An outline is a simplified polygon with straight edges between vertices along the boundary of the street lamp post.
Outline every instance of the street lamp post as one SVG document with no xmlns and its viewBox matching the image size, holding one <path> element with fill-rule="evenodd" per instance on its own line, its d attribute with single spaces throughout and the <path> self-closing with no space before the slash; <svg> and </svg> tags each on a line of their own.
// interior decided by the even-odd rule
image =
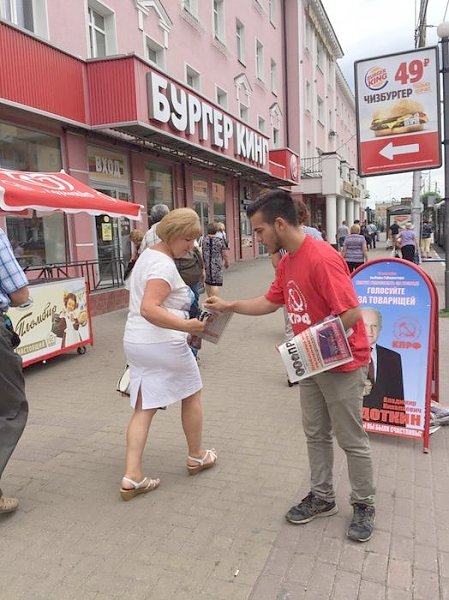
<svg viewBox="0 0 449 600">
<path fill-rule="evenodd" d="M 449 22 L 442 22 L 437 29 L 437 35 L 441 38 L 442 56 L 443 99 L 444 131 L 443 143 L 444 147 L 444 163 L 445 185 L 445 208 L 444 227 L 445 249 L 445 310 L 449 312 Z"/>
</svg>

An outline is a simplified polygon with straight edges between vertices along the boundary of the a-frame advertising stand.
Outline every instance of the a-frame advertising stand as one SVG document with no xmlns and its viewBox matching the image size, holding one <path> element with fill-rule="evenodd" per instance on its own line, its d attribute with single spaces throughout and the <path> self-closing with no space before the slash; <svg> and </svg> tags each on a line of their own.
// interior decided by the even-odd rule
<svg viewBox="0 0 449 600">
<path fill-rule="evenodd" d="M 410 262 L 392 258 L 371 261 L 357 269 L 352 275 L 354 287 L 359 300 L 371 349 L 371 358 L 364 393 L 362 415 L 365 429 L 369 432 L 423 440 L 423 452 L 429 452 L 429 430 L 431 400 L 439 401 L 438 312 L 438 298 L 435 284 L 423 270 Z"/>
</svg>

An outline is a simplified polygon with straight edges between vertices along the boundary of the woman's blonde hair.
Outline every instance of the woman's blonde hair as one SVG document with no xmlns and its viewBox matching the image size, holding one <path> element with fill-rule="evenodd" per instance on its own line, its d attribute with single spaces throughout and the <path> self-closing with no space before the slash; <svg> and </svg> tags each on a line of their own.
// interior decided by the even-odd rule
<svg viewBox="0 0 449 600">
<path fill-rule="evenodd" d="M 129 236 L 129 240 L 134 243 L 137 244 L 143 241 L 144 234 L 142 231 L 137 229 L 133 229 L 130 233 Z"/>
<path fill-rule="evenodd" d="M 357 224 L 355 224 L 351 226 L 350 231 L 351 234 L 359 234 L 360 232 L 360 226 Z"/>
<path fill-rule="evenodd" d="M 163 242 L 168 243 L 178 238 L 193 239 L 198 238 L 201 233 L 201 227 L 198 215 L 192 208 L 179 208 L 171 211 L 164 217 L 162 219 L 157 226 L 156 231 L 157 235 Z"/>
</svg>

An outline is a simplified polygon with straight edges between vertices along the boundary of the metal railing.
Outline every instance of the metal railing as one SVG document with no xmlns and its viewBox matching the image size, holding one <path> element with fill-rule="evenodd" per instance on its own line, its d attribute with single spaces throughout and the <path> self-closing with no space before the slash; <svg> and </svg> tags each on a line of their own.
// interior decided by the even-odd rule
<svg viewBox="0 0 449 600">
<path fill-rule="evenodd" d="M 128 262 L 118 259 L 113 259 L 105 261 L 91 260 L 76 262 L 56 263 L 25 267 L 24 270 L 31 281 L 36 279 L 40 280 L 61 279 L 79 277 L 83 277 L 88 283 L 90 292 L 122 287 L 124 283 L 124 273 Z"/>
<path fill-rule="evenodd" d="M 300 164 L 301 175 L 308 177 L 322 177 L 322 160 L 320 156 L 314 157 L 301 159 Z"/>
</svg>

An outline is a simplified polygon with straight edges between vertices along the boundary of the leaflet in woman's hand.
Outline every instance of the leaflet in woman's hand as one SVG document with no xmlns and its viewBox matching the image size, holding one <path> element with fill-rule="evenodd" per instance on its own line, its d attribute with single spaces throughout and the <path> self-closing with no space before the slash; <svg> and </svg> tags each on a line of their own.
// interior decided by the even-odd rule
<svg viewBox="0 0 449 600">
<path fill-rule="evenodd" d="M 228 311 L 224 313 L 203 308 L 198 318 L 201 321 L 205 321 L 205 330 L 197 336 L 205 340 L 216 344 L 219 340 L 233 313 Z"/>
</svg>

